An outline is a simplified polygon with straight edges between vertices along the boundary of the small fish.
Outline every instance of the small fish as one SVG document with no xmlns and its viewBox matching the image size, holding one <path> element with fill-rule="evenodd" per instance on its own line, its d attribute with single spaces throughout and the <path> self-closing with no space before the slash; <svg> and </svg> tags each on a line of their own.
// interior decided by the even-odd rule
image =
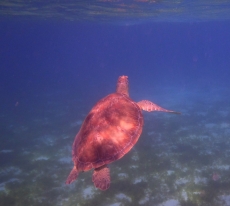
<svg viewBox="0 0 230 206">
<path fill-rule="evenodd" d="M 220 175 L 218 173 L 214 172 L 212 176 L 212 180 L 214 181 L 218 181 L 220 179 Z"/>
</svg>

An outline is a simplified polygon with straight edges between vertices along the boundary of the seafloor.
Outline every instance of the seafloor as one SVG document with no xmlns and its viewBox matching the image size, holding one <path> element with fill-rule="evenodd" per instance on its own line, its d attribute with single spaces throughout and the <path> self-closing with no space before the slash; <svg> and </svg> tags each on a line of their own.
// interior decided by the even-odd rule
<svg viewBox="0 0 230 206">
<path fill-rule="evenodd" d="M 158 89 L 153 97 L 148 93 L 148 99 L 168 109 L 180 111 L 183 115 L 144 112 L 145 123 L 141 137 L 133 149 L 119 161 L 110 164 L 111 176 L 112 181 L 109 189 L 105 192 L 95 189 L 91 179 L 92 171 L 80 174 L 78 180 L 70 185 L 65 185 L 65 181 L 73 165 L 71 159 L 71 147 L 75 136 L 84 118 L 94 103 L 87 101 L 83 98 L 72 98 L 63 91 L 40 95 L 36 94 L 7 107 L 0 115 L 1 132 L 0 157 L 0 205 L 15 206 L 31 205 L 36 206 L 48 206 L 52 205 L 61 206 L 88 206 L 92 205 L 111 206 L 133 206 L 137 205 L 174 206 L 212 206 L 219 205 L 226 206 L 230 205 L 230 96 L 227 88 L 204 89 L 186 88 L 174 88 L 166 87 Z M 138 92 L 130 96 L 138 102 Z"/>
</svg>

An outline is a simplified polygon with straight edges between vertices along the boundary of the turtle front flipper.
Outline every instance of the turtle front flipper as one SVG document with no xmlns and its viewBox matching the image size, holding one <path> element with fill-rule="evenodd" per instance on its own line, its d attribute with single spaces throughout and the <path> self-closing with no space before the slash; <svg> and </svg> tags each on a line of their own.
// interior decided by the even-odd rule
<svg viewBox="0 0 230 206">
<path fill-rule="evenodd" d="M 79 172 L 76 168 L 76 166 L 74 166 L 69 175 L 66 181 L 66 184 L 70 184 L 77 179 Z"/>
<path fill-rule="evenodd" d="M 146 100 L 141 100 L 143 101 L 137 102 L 137 104 L 142 110 L 150 112 L 152 111 L 156 111 L 167 112 L 176 114 L 180 114 L 182 113 L 170 110 L 165 109 L 161 107 L 150 101 Z"/>
<path fill-rule="evenodd" d="M 108 165 L 102 165 L 104 166 L 95 169 L 93 173 L 92 180 L 94 183 L 95 187 L 100 189 L 103 190 L 107 190 L 109 188 L 110 184 L 110 171 L 108 167 L 106 166 Z"/>
</svg>

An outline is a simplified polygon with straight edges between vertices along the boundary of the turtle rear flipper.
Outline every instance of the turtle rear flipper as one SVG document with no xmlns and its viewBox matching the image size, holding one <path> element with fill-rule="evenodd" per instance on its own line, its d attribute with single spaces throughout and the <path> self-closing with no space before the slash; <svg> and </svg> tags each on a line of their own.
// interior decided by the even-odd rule
<svg viewBox="0 0 230 206">
<path fill-rule="evenodd" d="M 110 171 L 108 167 L 106 166 L 108 165 L 102 165 L 104 166 L 95 169 L 93 173 L 92 180 L 94 183 L 95 187 L 100 189 L 103 190 L 107 190 L 109 188 L 110 184 Z"/>
<path fill-rule="evenodd" d="M 137 103 L 137 104 L 142 110 L 150 112 L 155 111 L 167 112 L 169 113 L 180 114 L 182 113 L 170 110 L 165 109 L 152 102 L 148 100 L 143 100 L 138 102 Z"/>
<path fill-rule="evenodd" d="M 76 166 L 74 166 L 69 175 L 66 181 L 66 184 L 70 184 L 77 179 L 79 172 L 76 168 Z"/>
</svg>

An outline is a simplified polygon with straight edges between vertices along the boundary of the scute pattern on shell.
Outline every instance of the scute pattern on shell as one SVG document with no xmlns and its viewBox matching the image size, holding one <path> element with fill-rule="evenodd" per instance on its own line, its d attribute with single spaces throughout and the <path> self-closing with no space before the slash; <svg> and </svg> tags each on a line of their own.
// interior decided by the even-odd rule
<svg viewBox="0 0 230 206">
<path fill-rule="evenodd" d="M 75 139 L 73 146 L 73 160 L 79 172 L 80 171 L 85 171 L 89 170 L 93 168 L 97 168 L 105 164 L 108 164 L 123 157 L 133 146 L 137 141 L 142 131 L 143 123 L 143 116 L 141 110 L 137 104 L 133 101 L 126 95 L 117 93 L 114 93 L 107 96 L 98 102 L 92 109 L 86 118 L 80 130 Z"/>
</svg>

